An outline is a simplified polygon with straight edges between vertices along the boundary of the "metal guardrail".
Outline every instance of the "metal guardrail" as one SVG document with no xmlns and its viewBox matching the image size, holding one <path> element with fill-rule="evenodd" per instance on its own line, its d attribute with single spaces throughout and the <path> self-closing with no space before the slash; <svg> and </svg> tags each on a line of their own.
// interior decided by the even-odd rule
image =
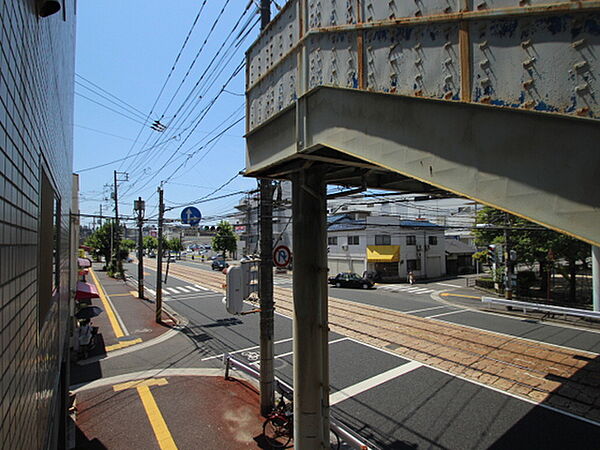
<svg viewBox="0 0 600 450">
<path fill-rule="evenodd" d="M 482 303 L 487 303 L 500 305 L 514 308 L 521 309 L 526 313 L 528 311 L 539 311 L 548 314 L 555 314 L 566 315 L 596 319 L 600 319 L 600 312 L 551 305 L 538 303 L 510 300 L 498 298 L 486 297 L 482 297 Z"/>
<path fill-rule="evenodd" d="M 335 419 L 330 417 L 330 427 L 339 437 L 341 441 L 358 450 L 377 450 L 377 447 L 370 443 L 368 443 L 361 437 Z M 259 371 L 226 353 L 223 356 L 223 362 L 225 366 L 225 379 L 229 378 L 230 367 L 233 367 L 242 372 L 258 380 L 260 376 Z M 277 389 L 283 391 L 283 395 L 293 393 L 293 387 L 276 377 Z"/>
</svg>

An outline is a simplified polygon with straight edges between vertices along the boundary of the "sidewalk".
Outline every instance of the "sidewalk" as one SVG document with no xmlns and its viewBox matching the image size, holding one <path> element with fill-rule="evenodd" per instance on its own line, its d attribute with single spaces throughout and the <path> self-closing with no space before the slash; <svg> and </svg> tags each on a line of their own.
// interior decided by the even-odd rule
<svg viewBox="0 0 600 450">
<path fill-rule="evenodd" d="M 94 325 L 99 327 L 99 344 L 87 360 L 77 361 L 71 368 L 71 390 L 75 393 L 73 437 L 73 445 L 78 449 L 129 449 L 133 448 L 154 449 L 245 449 L 268 448 L 262 437 L 262 419 L 259 409 L 260 399 L 257 389 L 252 382 L 239 379 L 224 380 L 224 370 L 217 368 L 176 368 L 162 365 L 163 355 L 158 358 L 152 347 L 165 338 L 174 339 L 180 335 L 170 317 L 164 315 L 163 325 L 155 324 L 155 304 L 153 300 L 138 299 L 132 284 L 111 278 L 97 268 L 89 274 L 88 281 L 96 285 L 100 298 L 93 300 L 93 304 L 101 307 L 105 312 L 93 319 Z M 138 365 L 138 360 L 151 361 L 155 369 L 142 371 Z"/>
<path fill-rule="evenodd" d="M 91 270 L 88 281 L 92 282 L 97 286 L 100 297 L 93 302 L 103 309 L 104 313 L 93 319 L 94 325 L 99 327 L 104 347 L 98 349 L 92 355 L 107 353 L 132 346 L 157 337 L 166 332 L 175 324 L 170 317 L 163 315 L 163 325 L 157 324 L 155 320 L 155 304 L 153 300 L 138 299 L 136 290 L 130 285 L 121 280 L 110 278 L 107 273 L 99 270 L 99 265 L 95 265 L 95 270 Z"/>
</svg>

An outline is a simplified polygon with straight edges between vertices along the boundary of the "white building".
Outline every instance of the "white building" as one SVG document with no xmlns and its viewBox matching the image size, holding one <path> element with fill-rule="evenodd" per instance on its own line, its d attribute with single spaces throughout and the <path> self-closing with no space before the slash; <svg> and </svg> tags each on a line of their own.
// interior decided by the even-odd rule
<svg viewBox="0 0 600 450">
<path fill-rule="evenodd" d="M 440 226 L 423 220 L 403 220 L 397 217 L 381 216 L 370 216 L 365 212 L 352 212 L 352 213 L 330 216 L 328 230 L 328 265 L 330 274 L 334 275 L 340 272 L 355 272 L 361 274 L 366 271 L 377 273 L 383 281 L 406 280 L 408 272 L 412 271 L 416 278 L 435 278 L 446 275 L 444 229 Z"/>
</svg>

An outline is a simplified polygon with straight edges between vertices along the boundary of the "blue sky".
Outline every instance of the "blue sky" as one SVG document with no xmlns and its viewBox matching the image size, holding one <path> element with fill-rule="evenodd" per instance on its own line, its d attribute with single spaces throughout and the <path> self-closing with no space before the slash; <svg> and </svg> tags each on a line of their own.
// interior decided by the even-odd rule
<svg viewBox="0 0 600 450">
<path fill-rule="evenodd" d="M 158 199 L 156 189 L 160 182 L 167 180 L 164 191 L 167 207 L 182 204 L 195 204 L 205 217 L 218 217 L 231 212 L 241 196 L 237 195 L 210 202 L 191 202 L 204 197 L 215 197 L 255 188 L 256 180 L 239 177 L 217 192 L 212 193 L 245 167 L 244 119 L 244 69 L 231 79 L 224 91 L 217 95 L 244 59 L 244 52 L 259 33 L 255 5 L 242 17 L 248 0 L 179 0 L 172 2 L 153 0 L 105 0 L 95 2 L 78 1 L 75 116 L 74 123 L 75 139 L 74 172 L 101 165 L 138 153 L 136 157 L 80 173 L 80 211 L 87 214 L 98 213 L 100 204 L 104 204 L 104 212 L 112 212 L 112 205 L 104 199 L 109 193 L 104 185 L 112 184 L 114 170 L 129 173 L 129 181 L 119 182 L 119 205 L 121 215 L 132 215 L 133 200 L 140 196 L 147 200 L 147 215 L 156 215 Z M 247 37 L 235 51 L 232 47 L 223 59 L 218 59 L 231 44 L 239 43 L 232 29 L 241 16 L 239 31 L 248 20 L 252 25 Z M 160 91 L 203 3 L 204 8 L 160 97 Z M 162 133 L 149 127 L 155 119 L 167 127 Z M 183 207 L 176 207 L 166 217 L 178 217 Z M 206 42 L 194 65 L 189 69 L 205 40 Z M 225 4 L 221 19 L 216 20 Z M 210 29 L 216 21 L 216 26 L 209 36 Z"/>
</svg>

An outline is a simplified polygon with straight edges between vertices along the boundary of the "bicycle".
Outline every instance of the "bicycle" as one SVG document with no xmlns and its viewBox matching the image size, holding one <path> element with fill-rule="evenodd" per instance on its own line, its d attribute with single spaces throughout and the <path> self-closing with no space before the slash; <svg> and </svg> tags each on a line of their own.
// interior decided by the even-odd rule
<svg viewBox="0 0 600 450">
<path fill-rule="evenodd" d="M 263 434 L 271 448 L 286 448 L 293 436 L 293 406 L 292 402 L 286 402 L 283 393 L 280 399 L 275 406 L 273 410 L 268 416 L 263 425 Z"/>
<path fill-rule="evenodd" d="M 271 448 L 286 448 L 293 437 L 293 404 L 290 400 L 286 402 L 285 394 L 282 393 L 280 399 L 263 424 L 263 434 Z M 341 443 L 340 436 L 334 431 L 330 429 L 330 438 L 331 448 L 336 450 L 340 449 Z"/>
</svg>

